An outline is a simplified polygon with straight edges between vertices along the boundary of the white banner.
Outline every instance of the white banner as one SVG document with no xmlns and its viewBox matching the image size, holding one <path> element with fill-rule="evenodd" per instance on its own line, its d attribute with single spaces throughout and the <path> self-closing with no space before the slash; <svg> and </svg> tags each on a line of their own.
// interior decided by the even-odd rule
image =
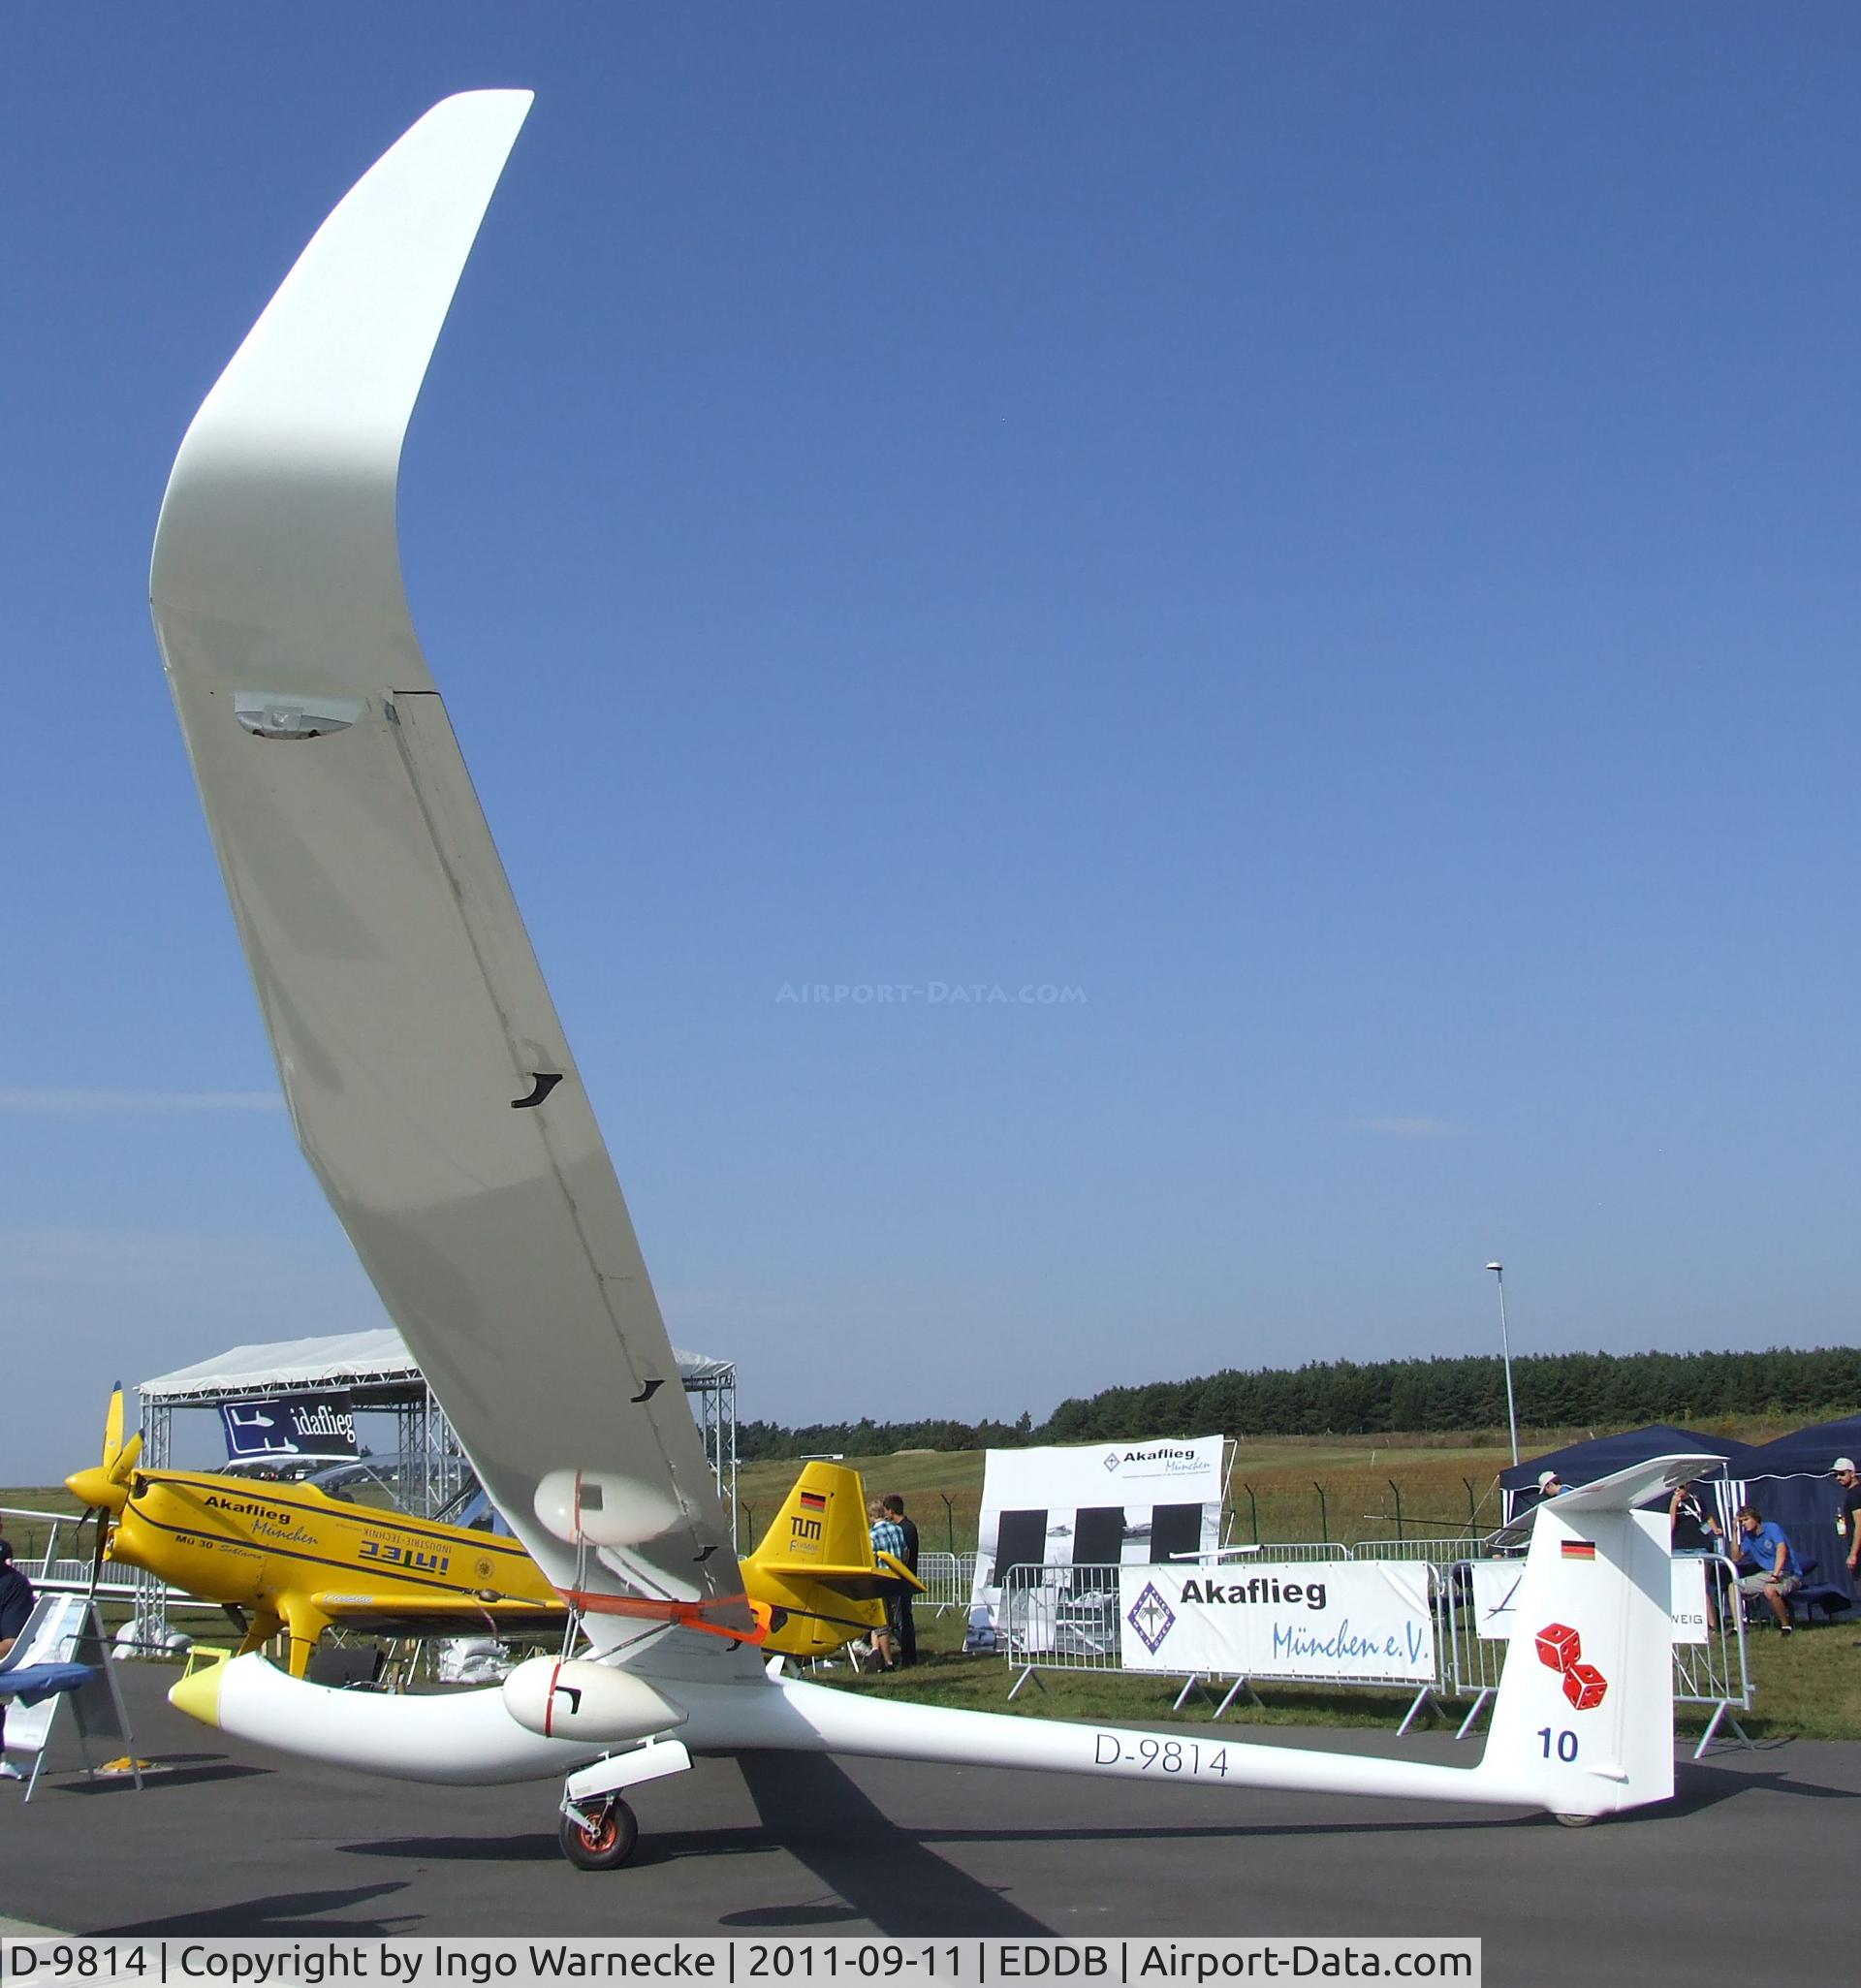
<svg viewBox="0 0 1861 1988">
<path fill-rule="evenodd" d="M 1214 1436 L 987 1452 L 971 1610 L 971 1629 L 995 1625 L 1002 1573 L 1008 1565 L 1140 1565 L 1180 1553 L 1207 1554 L 1219 1543 L 1224 1437 Z"/>
<path fill-rule="evenodd" d="M 1697 1556 L 1673 1559 L 1672 1564 L 1671 1605 L 1674 1641 L 1679 1644 L 1704 1644 L 1708 1641 L 1707 1561 Z"/>
<path fill-rule="evenodd" d="M 1120 1579 L 1120 1657 L 1125 1670 L 1237 1677 L 1427 1683 L 1435 1675 L 1434 1619 L 1428 1595 L 1429 1568 L 1410 1562 L 1353 1562 L 1264 1563 L 1248 1561 L 1197 1569 L 1158 1566 L 1124 1568 Z"/>
<path fill-rule="evenodd" d="M 1509 1640 L 1517 1618 L 1516 1602 L 1526 1564 L 1524 1559 L 1471 1562 L 1472 1590 L 1476 1635 L 1487 1640 Z M 1671 1562 L 1671 1610 L 1675 1644 L 1704 1644 L 1708 1641 L 1705 1558 L 1681 1556 Z"/>
</svg>

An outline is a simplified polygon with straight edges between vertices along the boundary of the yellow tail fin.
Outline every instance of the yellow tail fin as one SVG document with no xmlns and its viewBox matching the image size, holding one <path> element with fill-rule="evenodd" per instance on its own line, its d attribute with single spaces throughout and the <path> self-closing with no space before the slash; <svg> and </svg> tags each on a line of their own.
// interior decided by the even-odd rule
<svg viewBox="0 0 1861 1988">
<path fill-rule="evenodd" d="M 804 1658 L 824 1655 L 884 1623 L 884 1598 L 903 1570 L 894 1564 L 881 1564 L 872 1552 L 864 1488 L 859 1471 L 828 1462 L 806 1463 L 771 1527 L 741 1567 L 749 1596 L 770 1604 L 774 1614 L 766 1649 Z"/>
<path fill-rule="evenodd" d="M 804 1573 L 869 1571 L 874 1563 L 861 1473 L 842 1465 L 816 1461 L 805 1464 L 776 1516 L 750 1557 L 749 1564 L 774 1571 Z"/>
</svg>

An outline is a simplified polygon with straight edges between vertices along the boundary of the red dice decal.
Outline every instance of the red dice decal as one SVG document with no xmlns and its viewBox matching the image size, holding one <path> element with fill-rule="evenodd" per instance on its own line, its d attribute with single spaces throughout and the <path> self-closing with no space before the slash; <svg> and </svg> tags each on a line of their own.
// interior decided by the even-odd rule
<svg viewBox="0 0 1861 1988">
<path fill-rule="evenodd" d="M 1581 1640 L 1576 1629 L 1555 1623 L 1538 1631 L 1536 1644 L 1540 1660 L 1549 1667 L 1563 1673 L 1581 1659 Z"/>
<path fill-rule="evenodd" d="M 1601 1703 L 1607 1688 L 1606 1680 L 1594 1666 L 1582 1660 L 1581 1640 L 1577 1629 L 1555 1622 L 1539 1631 L 1535 1639 L 1538 1657 L 1545 1665 L 1560 1672 L 1564 1694 L 1573 1708 L 1579 1711 L 1593 1710 Z"/>
<path fill-rule="evenodd" d="M 1593 1665 L 1579 1661 L 1571 1665 L 1563 1674 L 1562 1687 L 1565 1696 L 1576 1711 L 1588 1711 L 1599 1705 L 1607 1689 L 1606 1681 Z"/>
</svg>

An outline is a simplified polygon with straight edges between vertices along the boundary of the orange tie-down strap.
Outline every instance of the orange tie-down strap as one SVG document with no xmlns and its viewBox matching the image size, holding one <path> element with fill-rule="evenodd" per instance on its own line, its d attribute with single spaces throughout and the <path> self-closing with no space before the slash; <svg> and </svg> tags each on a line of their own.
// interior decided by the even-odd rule
<svg viewBox="0 0 1861 1988">
<path fill-rule="evenodd" d="M 623 1595 L 576 1590 L 562 1590 L 565 1598 L 585 1613 L 631 1618 L 676 1625 L 754 1647 L 763 1644 L 773 1627 L 771 1605 L 745 1596 L 729 1596 L 720 1600 L 687 1601 Z M 717 1620 L 720 1611 L 731 1611 L 736 1620 Z M 750 1625 L 744 1627 L 741 1612 L 747 1609 Z"/>
</svg>

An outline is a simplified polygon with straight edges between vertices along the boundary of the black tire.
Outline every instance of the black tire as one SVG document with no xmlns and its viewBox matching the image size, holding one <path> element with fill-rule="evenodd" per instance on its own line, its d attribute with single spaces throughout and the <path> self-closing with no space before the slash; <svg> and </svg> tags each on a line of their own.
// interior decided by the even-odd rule
<svg viewBox="0 0 1861 1988">
<path fill-rule="evenodd" d="M 624 1865 L 634 1853 L 639 1840 L 639 1825 L 633 1810 L 619 1797 L 609 1797 L 598 1811 L 595 1828 L 591 1832 L 567 1814 L 560 1818 L 559 1844 L 568 1862 L 583 1871 L 609 1871 Z"/>
<path fill-rule="evenodd" d="M 1555 1820 L 1566 1827 L 1579 1828 L 1592 1825 L 1597 1817 L 1588 1814 L 1572 1814 L 1553 1812 Z"/>
</svg>

